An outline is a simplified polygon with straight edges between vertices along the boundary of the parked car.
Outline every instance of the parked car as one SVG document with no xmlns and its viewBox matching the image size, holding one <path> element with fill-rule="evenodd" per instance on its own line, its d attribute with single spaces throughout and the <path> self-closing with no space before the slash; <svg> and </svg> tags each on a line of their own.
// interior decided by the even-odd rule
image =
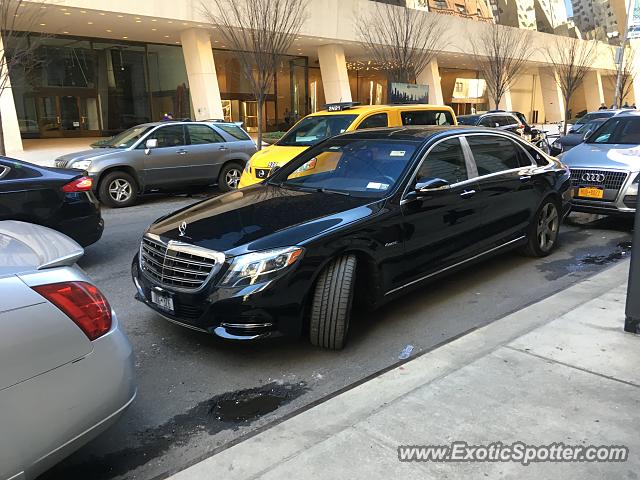
<svg viewBox="0 0 640 480">
<path fill-rule="evenodd" d="M 581 143 L 594 131 L 608 119 L 606 118 L 599 118 L 573 127 L 569 134 L 561 136 L 552 143 L 550 153 L 555 156 L 567 151 Z"/>
<path fill-rule="evenodd" d="M 585 124 L 597 119 L 607 119 L 618 114 L 622 112 L 628 112 L 628 109 L 604 109 L 591 112 L 587 113 L 581 117 L 569 122 L 568 126 L 567 133 L 573 133 L 573 131 Z"/>
<path fill-rule="evenodd" d="M 346 341 L 352 302 L 375 307 L 442 274 L 515 247 L 533 256 L 546 256 L 556 247 L 560 222 L 570 209 L 570 173 L 562 164 L 513 134 L 493 129 L 450 127 L 387 128 L 356 131 L 336 136 L 306 150 L 276 172 L 263 183 L 189 206 L 157 221 L 145 233 L 131 268 L 138 299 L 172 322 L 225 338 L 249 340 L 277 334 L 294 335 L 307 334 L 312 344 L 331 349 L 340 349 Z"/>
<path fill-rule="evenodd" d="M 116 315 L 101 292 L 82 271 L 73 265 L 83 254 L 83 249 L 75 242 L 61 233 L 38 225 L 15 221 L 0 221 L 0 365 L 0 470 L 0 478 L 28 480 L 34 478 L 88 442 L 115 422 L 134 399 L 136 393 L 132 348 L 125 334 L 119 329 Z"/>
<path fill-rule="evenodd" d="M 355 101 L 346 103 L 327 104 L 326 109 L 309 115 L 298 122 L 281 138 L 274 144 L 256 153 L 247 164 L 240 181 L 239 187 L 241 188 L 258 183 L 267 178 L 273 168 L 279 168 L 308 148 L 332 136 L 345 132 L 369 128 L 396 127 L 407 125 L 453 125 L 457 124 L 455 115 L 451 107 L 445 106 L 422 104 L 374 105 L 361 105 Z"/>
<path fill-rule="evenodd" d="M 511 132 L 523 136 L 525 125 L 514 114 L 507 112 L 495 111 L 481 114 L 466 115 L 458 116 L 458 124 L 463 125 L 489 127 Z"/>
<path fill-rule="evenodd" d="M 0 220 L 19 220 L 43 225 L 59 231 L 69 236 L 83 246 L 87 246 L 98 241 L 103 233 L 104 225 L 98 201 L 92 192 L 93 180 L 79 171 L 42 167 L 12 158 L 0 157 Z"/>
<path fill-rule="evenodd" d="M 640 168 L 640 113 L 627 111 L 606 120 L 603 124 L 588 136 L 586 140 L 561 156 L 562 161 L 571 168 L 574 197 L 572 208 L 576 211 L 600 214 L 611 214 L 630 215 L 635 212 Z"/>
<path fill-rule="evenodd" d="M 163 190 L 218 183 L 219 189 L 225 192 L 236 188 L 246 162 L 256 150 L 255 144 L 241 126 L 231 123 L 210 121 L 204 122 L 180 122 L 158 122 L 139 125 L 113 137 L 110 141 L 99 144 L 98 148 L 62 156 L 55 161 L 56 167 L 85 170 L 92 180 L 100 201 L 111 207 L 126 207 L 135 204 L 139 195 L 150 190 Z"/>
</svg>

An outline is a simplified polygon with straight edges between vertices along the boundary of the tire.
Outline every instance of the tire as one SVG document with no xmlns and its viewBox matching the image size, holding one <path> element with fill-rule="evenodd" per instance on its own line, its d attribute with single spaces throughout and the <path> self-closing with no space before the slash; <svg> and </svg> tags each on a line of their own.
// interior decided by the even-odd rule
<svg viewBox="0 0 640 480">
<path fill-rule="evenodd" d="M 355 255 L 344 255 L 330 263 L 321 273 L 315 287 L 311 308 L 309 335 L 311 343 L 316 346 L 332 350 L 341 350 L 346 342 L 354 293 L 355 281 L 356 259 Z"/>
<path fill-rule="evenodd" d="M 228 192 L 237 189 L 243 169 L 243 167 L 238 163 L 232 162 L 225 164 L 219 174 L 218 181 L 218 186 L 219 190 L 223 192 Z"/>
<path fill-rule="evenodd" d="M 133 205 L 137 202 L 138 194 L 138 188 L 137 183 L 131 175 L 123 171 L 113 171 L 104 176 L 100 182 L 98 194 L 100 201 L 104 204 L 110 207 L 117 208 L 128 207 Z"/>
<path fill-rule="evenodd" d="M 548 197 L 543 203 L 536 213 L 532 222 L 529 228 L 527 245 L 523 249 L 523 253 L 528 256 L 535 257 L 544 257 L 550 254 L 558 245 L 558 240 L 560 224 L 560 211 L 557 202 Z"/>
</svg>

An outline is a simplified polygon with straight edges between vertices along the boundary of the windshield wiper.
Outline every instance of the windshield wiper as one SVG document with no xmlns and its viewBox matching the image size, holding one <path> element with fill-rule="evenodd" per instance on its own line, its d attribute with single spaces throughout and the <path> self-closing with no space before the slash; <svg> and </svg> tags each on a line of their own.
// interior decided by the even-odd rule
<svg viewBox="0 0 640 480">
<path fill-rule="evenodd" d="M 318 188 L 317 191 L 321 193 L 330 194 L 337 194 L 346 196 L 350 196 L 352 195 L 348 192 L 323 188 Z"/>
</svg>

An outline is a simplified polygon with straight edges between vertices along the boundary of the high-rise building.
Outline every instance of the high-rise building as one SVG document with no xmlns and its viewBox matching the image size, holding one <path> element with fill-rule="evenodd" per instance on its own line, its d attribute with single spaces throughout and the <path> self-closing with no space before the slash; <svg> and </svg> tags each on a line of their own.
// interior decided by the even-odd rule
<svg viewBox="0 0 640 480">
<path fill-rule="evenodd" d="M 493 17 L 492 12 L 485 0 L 413 0 L 414 8 L 419 8 L 434 12 L 451 15 L 461 16 L 462 17 L 480 21 L 493 22 Z"/>
<path fill-rule="evenodd" d="M 572 0 L 573 14 L 573 20 L 584 38 L 601 40 L 613 43 L 617 43 L 621 38 L 626 20 L 626 11 L 625 0 Z"/>
</svg>

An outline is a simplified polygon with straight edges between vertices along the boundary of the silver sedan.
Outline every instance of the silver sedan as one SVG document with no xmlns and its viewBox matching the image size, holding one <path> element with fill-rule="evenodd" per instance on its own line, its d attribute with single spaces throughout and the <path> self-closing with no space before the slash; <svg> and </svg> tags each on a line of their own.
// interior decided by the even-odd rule
<svg viewBox="0 0 640 480">
<path fill-rule="evenodd" d="M 0 225 L 0 366 L 0 479 L 32 479 L 86 443 L 114 423 L 134 399 L 136 394 L 132 348 L 124 333 L 119 329 L 116 315 L 103 295 L 75 263 L 83 254 L 83 250 L 77 243 L 60 233 L 45 227 L 14 221 L 2 221 Z"/>
</svg>

